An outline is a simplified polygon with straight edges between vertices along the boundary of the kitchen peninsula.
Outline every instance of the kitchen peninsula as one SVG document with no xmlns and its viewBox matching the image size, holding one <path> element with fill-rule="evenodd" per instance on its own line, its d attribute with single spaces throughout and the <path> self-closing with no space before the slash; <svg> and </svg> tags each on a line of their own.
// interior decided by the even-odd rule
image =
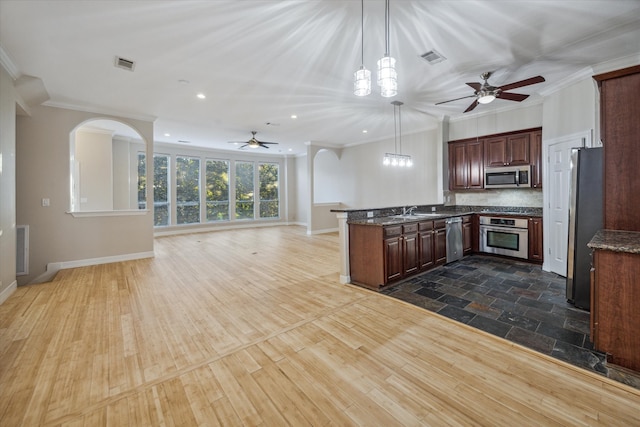
<svg viewBox="0 0 640 427">
<path fill-rule="evenodd" d="M 509 244 L 518 249 L 495 253 L 523 258 L 536 263 L 542 262 L 542 208 L 478 206 L 447 206 L 417 206 L 414 212 L 407 214 L 402 207 L 366 210 L 336 210 L 340 224 L 341 262 L 341 282 L 352 283 L 378 291 L 398 281 L 431 269 L 447 262 L 447 220 L 458 218 L 452 222 L 459 222 L 462 255 L 483 251 L 483 240 L 480 223 L 482 218 L 500 222 L 505 228 L 500 234 L 513 242 Z M 519 228 L 508 226 L 517 222 Z M 490 248 L 485 248 L 484 252 L 491 252 Z"/>
</svg>

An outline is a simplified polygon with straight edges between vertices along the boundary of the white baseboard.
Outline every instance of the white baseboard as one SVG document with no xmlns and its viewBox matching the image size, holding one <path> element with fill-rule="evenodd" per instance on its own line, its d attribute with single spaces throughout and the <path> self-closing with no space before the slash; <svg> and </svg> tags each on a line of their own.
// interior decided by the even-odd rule
<svg viewBox="0 0 640 427">
<path fill-rule="evenodd" d="M 341 284 L 346 284 L 351 283 L 351 280 L 350 275 L 340 275 L 339 280 Z"/>
<path fill-rule="evenodd" d="M 17 282 L 15 279 L 6 289 L 1 292 L 0 293 L 0 305 L 6 301 L 12 293 L 13 294 L 17 289 Z"/>
<path fill-rule="evenodd" d="M 331 228 L 331 229 L 311 230 L 307 230 L 307 234 L 310 235 L 321 234 L 337 232 L 340 230 L 337 228 Z"/>
<path fill-rule="evenodd" d="M 51 281 L 61 269 L 75 268 L 87 266 L 134 260 L 138 259 L 151 258 L 155 256 L 154 251 L 144 252 L 127 254 L 112 256 L 79 260 L 48 263 L 45 272 L 30 282 L 30 284 L 41 283 Z"/>
<path fill-rule="evenodd" d="M 254 222 L 243 224 L 237 222 L 233 224 L 223 225 L 216 225 L 192 227 L 171 227 L 170 229 L 154 230 L 154 237 L 159 237 L 177 235 L 196 233 L 202 233 L 223 230 L 243 229 L 247 228 L 270 227 L 292 225 L 307 225 L 287 222 L 275 222 L 253 223 Z"/>
</svg>

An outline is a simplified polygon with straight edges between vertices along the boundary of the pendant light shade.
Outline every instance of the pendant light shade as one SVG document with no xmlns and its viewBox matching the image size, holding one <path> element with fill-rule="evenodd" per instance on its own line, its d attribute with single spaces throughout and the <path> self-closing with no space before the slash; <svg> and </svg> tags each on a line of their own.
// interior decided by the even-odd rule
<svg viewBox="0 0 640 427">
<path fill-rule="evenodd" d="M 368 96 L 371 92 L 371 72 L 365 68 L 364 63 L 364 0 L 361 0 L 361 65 L 359 69 L 354 74 L 354 94 L 357 96 Z"/>
<path fill-rule="evenodd" d="M 385 5 L 385 55 L 378 62 L 378 78 L 377 83 L 381 89 L 381 95 L 384 97 L 391 97 L 396 95 L 398 87 L 397 84 L 397 73 L 395 67 L 396 60 L 390 55 L 389 42 L 389 0 L 386 0 Z"/>
<path fill-rule="evenodd" d="M 412 156 L 402 154 L 402 134 L 401 107 L 403 103 L 399 101 L 394 101 L 390 103 L 394 106 L 394 153 L 385 153 L 383 160 L 383 166 L 406 167 L 408 168 L 413 166 Z"/>
</svg>

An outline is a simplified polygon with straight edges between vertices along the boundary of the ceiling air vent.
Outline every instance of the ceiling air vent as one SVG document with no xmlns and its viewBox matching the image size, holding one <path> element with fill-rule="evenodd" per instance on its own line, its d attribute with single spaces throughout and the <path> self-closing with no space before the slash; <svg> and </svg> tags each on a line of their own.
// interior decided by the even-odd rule
<svg viewBox="0 0 640 427">
<path fill-rule="evenodd" d="M 436 64 L 442 62 L 447 59 L 444 56 L 435 50 L 431 50 L 419 56 L 431 65 Z"/>
<path fill-rule="evenodd" d="M 115 66 L 129 71 L 133 71 L 135 67 L 135 62 L 121 57 L 116 57 L 115 60 Z"/>
</svg>

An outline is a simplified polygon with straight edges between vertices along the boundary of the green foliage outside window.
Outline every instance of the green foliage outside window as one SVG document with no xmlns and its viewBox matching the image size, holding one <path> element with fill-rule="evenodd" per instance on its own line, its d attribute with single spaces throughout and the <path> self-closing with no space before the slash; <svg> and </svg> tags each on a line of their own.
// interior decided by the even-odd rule
<svg viewBox="0 0 640 427">
<path fill-rule="evenodd" d="M 260 205 L 259 214 L 260 218 L 279 218 L 279 194 L 278 190 L 279 176 L 279 165 L 275 163 L 264 163 L 259 165 L 259 181 L 260 191 L 259 189 Z"/>
<path fill-rule="evenodd" d="M 169 225 L 170 221 L 169 181 L 169 156 L 165 155 L 154 155 L 154 178 L 153 182 L 154 202 L 154 226 L 165 226 Z"/>
<path fill-rule="evenodd" d="M 176 157 L 176 194 L 177 224 L 183 224 L 200 223 L 200 161 L 198 158 Z"/>
<path fill-rule="evenodd" d="M 229 220 L 229 161 L 223 160 L 207 160 L 205 173 L 206 191 L 206 221 L 212 221 Z"/>
<path fill-rule="evenodd" d="M 138 177 L 137 188 L 137 193 L 138 209 L 146 209 L 146 187 L 147 189 L 146 180 L 146 155 L 143 153 L 138 153 L 137 172 Z"/>
<path fill-rule="evenodd" d="M 236 210 L 235 215 L 237 219 L 254 219 L 254 166 L 253 162 L 236 162 L 236 174 L 235 178 L 236 200 L 235 206 Z"/>
</svg>

